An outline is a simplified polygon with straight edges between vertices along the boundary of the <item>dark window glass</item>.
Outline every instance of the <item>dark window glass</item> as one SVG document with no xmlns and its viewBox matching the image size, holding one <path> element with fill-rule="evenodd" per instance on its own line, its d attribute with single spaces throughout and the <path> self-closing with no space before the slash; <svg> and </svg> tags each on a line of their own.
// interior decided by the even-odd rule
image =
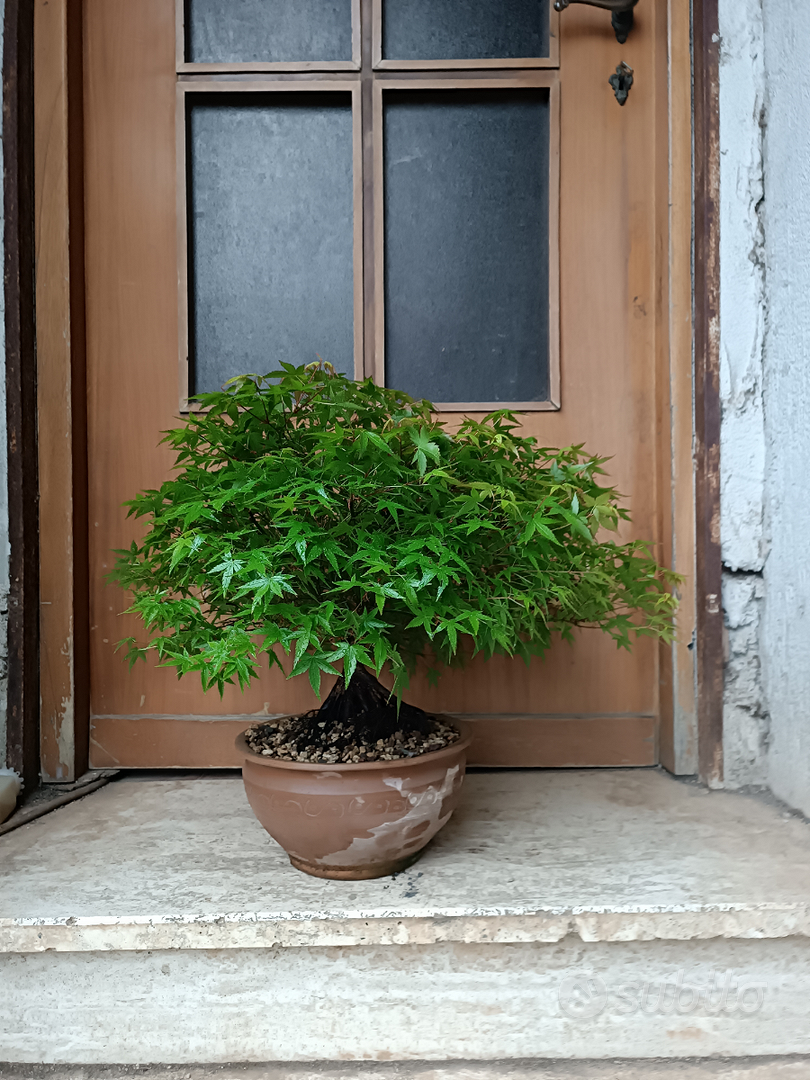
<svg viewBox="0 0 810 1080">
<path fill-rule="evenodd" d="M 352 60 L 351 0 L 186 0 L 186 60 L 195 63 L 286 62 Z"/>
<path fill-rule="evenodd" d="M 384 97 L 386 385 L 438 402 L 547 401 L 549 389 L 548 338 L 548 214 L 549 124 L 548 95 L 546 91 L 388 91 Z"/>
<path fill-rule="evenodd" d="M 549 0 L 383 0 L 383 56 L 388 59 L 405 60 L 448 60 L 469 59 L 540 58 L 549 56 Z"/>
<path fill-rule="evenodd" d="M 194 392 L 216 390 L 227 378 L 248 372 L 265 374 L 283 361 L 298 364 L 312 362 L 319 355 L 345 373 L 353 373 L 353 209 L 351 104 L 348 95 L 281 93 L 269 95 L 194 98 L 189 110 L 189 268 L 191 381 Z"/>
</svg>

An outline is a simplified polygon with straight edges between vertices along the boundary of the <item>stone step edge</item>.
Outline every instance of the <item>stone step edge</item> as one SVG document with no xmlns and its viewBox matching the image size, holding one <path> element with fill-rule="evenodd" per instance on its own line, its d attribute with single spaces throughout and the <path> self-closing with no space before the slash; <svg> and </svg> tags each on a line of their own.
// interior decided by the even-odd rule
<svg viewBox="0 0 810 1080">
<path fill-rule="evenodd" d="M 466 1059 L 418 1061 L 335 1061 L 243 1063 L 217 1064 L 137 1065 L 137 1080 L 222 1080 L 223 1076 L 231 1080 L 671 1080 L 716 1080 L 719 1076 L 729 1080 L 805 1080 L 810 1074 L 810 1057 L 797 1055 L 769 1056 L 750 1057 L 601 1059 L 497 1059 L 489 1061 Z M 134 1069 L 124 1065 L 49 1065 L 0 1063 L 0 1079 L 5 1080 L 131 1080 Z"/>
<path fill-rule="evenodd" d="M 587 942 L 676 941 L 723 939 L 773 939 L 810 936 L 810 904 L 766 904 L 762 905 L 711 905 L 654 909 L 538 911 L 524 913 L 382 912 L 378 914 L 353 912 L 241 912 L 198 915 L 0 918 L 0 953 L 181 950 L 186 949 L 262 949 L 274 947 L 312 947 L 406 945 L 428 945 L 442 943 L 491 944 L 555 943 L 572 934 Z"/>
</svg>

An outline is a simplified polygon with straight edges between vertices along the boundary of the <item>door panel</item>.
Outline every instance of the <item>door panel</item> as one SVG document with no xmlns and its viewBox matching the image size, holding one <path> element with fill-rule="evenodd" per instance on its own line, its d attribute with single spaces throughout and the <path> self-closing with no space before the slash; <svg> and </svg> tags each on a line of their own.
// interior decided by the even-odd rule
<svg viewBox="0 0 810 1080">
<path fill-rule="evenodd" d="M 383 99 L 384 148 L 385 354 L 386 383 L 434 402 L 485 402 L 546 401 L 549 397 L 549 299 L 548 260 L 536 257 L 539 251 L 548 250 L 548 191 L 551 101 L 548 89 L 468 91 L 388 90 Z"/>
<path fill-rule="evenodd" d="M 223 699 L 202 693 L 198 681 L 142 664 L 130 671 L 114 651 L 117 640 L 140 631 L 135 619 L 120 614 L 128 602 L 118 587 L 104 583 L 113 563 L 112 549 L 126 547 L 140 527 L 127 519 L 121 504 L 139 489 L 158 486 L 170 470 L 171 454 L 159 444 L 160 432 L 177 423 L 178 379 L 178 230 L 186 226 L 177 184 L 175 4 L 172 0 L 87 0 L 85 7 L 85 155 L 91 566 L 91 657 L 92 763 L 96 768 L 236 765 L 232 742 L 246 715 L 299 711 L 316 704 L 307 683 L 267 672 L 244 694 L 228 688 Z M 547 445 L 583 443 L 595 453 L 611 455 L 610 476 L 627 497 L 634 516 L 633 534 L 658 541 L 657 442 L 655 396 L 656 249 L 654 159 L 655 72 L 654 23 L 659 6 L 652 0 L 643 7 L 628 43 L 619 49 L 604 11 L 571 7 L 560 20 L 560 408 L 525 414 L 524 429 Z M 473 763 L 519 765 L 648 765 L 657 761 L 658 647 L 644 639 L 628 654 L 594 631 L 582 631 L 573 646 L 561 643 L 528 669 L 521 661 L 498 658 L 447 674 L 434 689 L 418 676 L 409 696 L 417 705 L 471 716 L 479 733 Z M 636 81 L 627 106 L 619 109 L 606 80 L 622 57 L 634 67 Z"/>
<path fill-rule="evenodd" d="M 190 354 L 195 359 L 189 375 L 191 393 L 214 391 L 235 375 L 265 370 L 270 354 L 274 363 L 299 363 L 299 357 L 320 354 L 342 372 L 353 377 L 353 126 L 351 94 L 302 94 L 272 95 L 189 95 L 187 118 Z"/>
</svg>

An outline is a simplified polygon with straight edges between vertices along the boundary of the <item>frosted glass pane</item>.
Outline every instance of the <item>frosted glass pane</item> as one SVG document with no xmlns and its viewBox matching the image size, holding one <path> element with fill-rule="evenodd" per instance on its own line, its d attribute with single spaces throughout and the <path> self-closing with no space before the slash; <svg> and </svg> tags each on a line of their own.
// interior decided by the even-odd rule
<svg viewBox="0 0 810 1080">
<path fill-rule="evenodd" d="M 295 364 L 315 362 L 318 354 L 344 373 L 353 373 L 353 211 L 351 103 L 348 95 L 282 93 L 195 99 L 189 109 L 189 234 L 190 358 L 194 391 L 216 390 L 229 377 L 249 372 L 265 374 L 283 361 Z"/>
<path fill-rule="evenodd" d="M 383 0 L 383 56 L 388 59 L 409 60 L 541 58 L 549 56 L 549 0 L 422 0 Z"/>
<path fill-rule="evenodd" d="M 386 385 L 435 401 L 547 401 L 549 385 L 548 340 L 548 205 L 549 127 L 548 95 L 546 90 L 478 92 L 472 91 L 388 91 L 384 98 Z"/>
<path fill-rule="evenodd" d="M 186 60 L 195 63 L 286 62 L 352 60 L 351 0 L 186 0 Z"/>
</svg>

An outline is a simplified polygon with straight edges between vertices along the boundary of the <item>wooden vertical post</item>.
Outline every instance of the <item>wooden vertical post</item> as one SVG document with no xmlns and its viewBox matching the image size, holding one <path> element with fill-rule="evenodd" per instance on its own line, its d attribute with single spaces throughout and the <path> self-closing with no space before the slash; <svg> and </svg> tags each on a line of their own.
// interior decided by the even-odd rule
<svg viewBox="0 0 810 1080">
<path fill-rule="evenodd" d="M 720 543 L 720 412 L 719 195 L 720 155 L 719 132 L 719 45 L 718 0 L 693 0 L 695 209 L 694 214 L 695 428 L 696 472 L 697 636 L 696 640 L 699 725 L 699 771 L 702 780 L 711 786 L 723 783 L 723 676 L 722 563 Z"/>
<path fill-rule="evenodd" d="M 660 328 L 658 409 L 662 443 L 659 504 L 665 548 L 662 554 L 665 563 L 685 576 L 676 621 L 676 642 L 661 648 L 661 709 L 660 760 L 665 769 L 677 775 L 692 775 L 698 772 L 698 733 L 694 644 L 696 617 L 695 504 L 693 441 L 693 395 L 692 152 L 692 49 L 690 9 L 679 0 L 669 0 L 657 9 L 660 50 L 669 57 L 668 71 L 662 66 L 658 73 L 656 124 L 658 151 L 656 204 L 658 208 L 660 286 L 659 290 Z"/>
<path fill-rule="evenodd" d="M 39 773 L 38 598 L 38 524 L 34 244 L 34 215 L 33 0 L 6 0 L 4 15 L 3 98 L 4 213 L 5 217 L 4 264 L 7 434 L 8 444 L 9 574 L 7 741 L 6 754 L 8 765 L 20 773 L 29 788 L 37 785 Z"/>
<path fill-rule="evenodd" d="M 86 657 L 86 489 L 84 439 L 83 254 L 81 208 L 81 143 L 74 128 L 81 124 L 81 86 L 73 76 L 72 62 L 81 63 L 80 8 L 64 0 L 35 0 L 35 52 L 36 278 L 39 414 L 48 420 L 40 426 L 39 451 L 41 551 L 40 586 L 42 775 L 50 782 L 72 782 L 87 769 L 88 715 Z"/>
</svg>

